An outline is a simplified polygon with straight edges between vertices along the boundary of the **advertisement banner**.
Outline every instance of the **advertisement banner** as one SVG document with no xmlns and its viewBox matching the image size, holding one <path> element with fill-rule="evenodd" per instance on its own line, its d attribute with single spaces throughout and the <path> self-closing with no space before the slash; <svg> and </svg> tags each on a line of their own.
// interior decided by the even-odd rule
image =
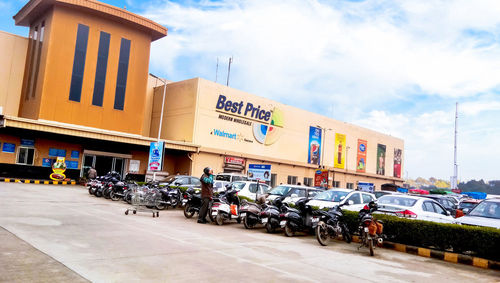
<svg viewBox="0 0 500 283">
<path fill-rule="evenodd" d="M 362 191 L 373 193 L 374 191 L 374 184 L 372 183 L 362 182 L 358 182 L 357 186 L 357 190 Z"/>
<path fill-rule="evenodd" d="M 309 137 L 308 163 L 311 164 L 315 164 L 320 165 L 321 157 L 321 147 L 322 131 L 321 129 L 316 127 L 310 126 Z"/>
<path fill-rule="evenodd" d="M 66 177 L 64 173 L 66 171 L 67 165 L 66 167 L 65 157 L 57 157 L 56 161 L 52 164 L 52 167 L 53 173 L 51 173 L 49 177 L 53 180 L 56 181 L 61 181 L 65 179 Z"/>
<path fill-rule="evenodd" d="M 386 149 L 386 145 L 380 144 L 378 144 L 377 147 L 377 162 L 376 173 L 379 175 L 385 175 L 385 165 Z"/>
<path fill-rule="evenodd" d="M 150 145 L 150 149 L 148 165 L 148 170 L 151 171 L 161 171 L 162 169 L 164 142 L 151 142 Z"/>
<path fill-rule="evenodd" d="M 366 140 L 358 139 L 357 152 L 357 162 L 356 171 L 358 172 L 365 173 L 366 171 L 366 166 L 367 146 L 367 142 Z"/>
<path fill-rule="evenodd" d="M 335 138 L 335 147 L 334 164 L 334 168 L 344 169 L 345 167 L 345 157 L 346 139 L 346 135 L 342 134 L 336 133 Z"/>
<path fill-rule="evenodd" d="M 249 164 L 248 173 L 248 179 L 251 180 L 256 180 L 271 181 L 271 165 L 265 164 Z"/>
<path fill-rule="evenodd" d="M 12 143 L 4 143 L 6 142 L 3 143 L 2 152 L 9 153 L 15 153 L 15 151 L 16 145 Z"/>
<path fill-rule="evenodd" d="M 316 170 L 315 175 L 314 181 L 314 185 L 315 187 L 319 187 L 328 188 L 328 170 Z"/>
<path fill-rule="evenodd" d="M 402 150 L 400 149 L 394 149 L 394 172 L 393 176 L 399 178 L 401 178 L 401 172 L 402 154 Z"/>
</svg>

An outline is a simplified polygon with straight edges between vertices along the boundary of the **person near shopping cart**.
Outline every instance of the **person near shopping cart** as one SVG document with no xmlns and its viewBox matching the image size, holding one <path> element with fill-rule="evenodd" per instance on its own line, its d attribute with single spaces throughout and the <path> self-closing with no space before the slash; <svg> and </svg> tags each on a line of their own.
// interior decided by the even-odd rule
<svg viewBox="0 0 500 283">
<path fill-rule="evenodd" d="M 200 179 L 201 183 L 201 191 L 202 203 L 199 214 L 198 221 L 196 222 L 204 224 L 208 222 L 206 219 L 209 203 L 211 200 L 213 196 L 213 182 L 214 180 L 213 171 L 210 167 L 206 167 L 203 171 L 204 173 L 201 177 Z"/>
</svg>

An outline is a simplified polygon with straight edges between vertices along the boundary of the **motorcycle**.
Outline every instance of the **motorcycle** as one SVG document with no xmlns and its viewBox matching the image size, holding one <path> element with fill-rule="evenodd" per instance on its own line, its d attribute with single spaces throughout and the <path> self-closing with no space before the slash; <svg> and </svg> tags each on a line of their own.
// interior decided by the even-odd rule
<svg viewBox="0 0 500 283">
<path fill-rule="evenodd" d="M 184 192 L 182 201 L 181 202 L 184 207 L 184 216 L 187 218 L 192 218 L 195 213 L 199 213 L 202 204 L 201 195 L 201 194 L 198 190 L 198 192 L 193 188 L 189 188 Z"/>
<path fill-rule="evenodd" d="M 225 192 L 218 194 L 218 200 L 214 200 L 209 211 L 212 218 L 215 218 L 215 223 L 218 225 L 223 225 L 224 220 L 236 219 L 239 224 L 241 222 L 241 218 L 239 214 L 239 209 L 240 203 L 239 199 L 237 195 L 238 191 L 235 190 L 231 188 Z"/>
<path fill-rule="evenodd" d="M 319 243 L 324 246 L 328 245 L 328 243 L 332 238 L 336 238 L 341 235 L 346 242 L 350 243 L 352 239 L 344 219 L 343 211 L 342 211 L 341 207 L 347 204 L 350 204 L 350 202 L 334 206 L 329 211 L 317 210 L 315 213 L 319 216 L 319 220 L 317 224 L 313 224 L 315 231 L 316 237 Z"/>
<path fill-rule="evenodd" d="M 361 245 L 358 249 L 362 247 L 367 247 L 370 253 L 370 257 L 374 255 L 374 249 L 376 245 L 383 245 L 383 225 L 382 221 L 376 220 L 371 214 L 379 208 L 375 202 L 372 201 L 367 205 L 359 212 L 358 217 L 359 226 L 358 229 L 360 236 Z"/>
<path fill-rule="evenodd" d="M 285 207 L 285 212 L 280 215 L 280 225 L 284 230 L 286 236 L 291 237 L 297 232 L 306 231 L 310 233 L 314 233 L 313 224 L 319 222 L 319 216 L 313 215 L 313 212 L 311 206 L 307 205 L 308 198 L 302 198 L 295 202 L 296 208 Z"/>
<path fill-rule="evenodd" d="M 175 209 L 180 203 L 181 193 L 180 189 L 176 188 L 171 188 L 165 187 L 167 188 L 163 188 L 159 189 L 160 193 L 160 198 L 158 199 L 157 200 L 155 205 L 158 210 L 162 210 L 170 206 Z"/>
<path fill-rule="evenodd" d="M 279 227 L 280 229 L 280 215 L 282 210 L 286 209 L 285 206 L 282 201 L 285 197 L 277 197 L 272 203 L 272 204 L 266 206 L 266 207 L 263 212 L 262 210 L 261 216 L 262 222 L 265 226 L 267 232 L 270 233 L 274 233 Z"/>
<path fill-rule="evenodd" d="M 240 208 L 240 216 L 246 229 L 250 229 L 254 227 L 258 224 L 266 224 L 262 222 L 262 214 L 263 210 L 265 207 L 265 205 L 261 205 L 257 203 L 254 203 L 243 200 L 241 205 Z"/>
<path fill-rule="evenodd" d="M 119 181 L 113 185 L 110 192 L 109 193 L 111 200 L 116 201 L 122 198 L 124 198 L 130 186 L 135 185 L 133 184 L 126 183 L 122 181 Z"/>
</svg>

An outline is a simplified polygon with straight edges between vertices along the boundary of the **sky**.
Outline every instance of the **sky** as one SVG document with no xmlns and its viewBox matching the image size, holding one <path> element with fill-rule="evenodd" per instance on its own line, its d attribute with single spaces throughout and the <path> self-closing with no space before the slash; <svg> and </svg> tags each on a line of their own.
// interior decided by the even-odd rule
<svg viewBox="0 0 500 283">
<path fill-rule="evenodd" d="M 233 57 L 229 85 L 234 88 L 403 139 L 405 144 L 405 160 L 403 178 L 432 177 L 448 180 L 453 173 L 453 155 L 455 106 L 458 101 L 458 178 L 462 181 L 473 179 L 500 180 L 500 172 L 497 163 L 500 158 L 500 19 L 500 0 L 489 0 L 365 1 L 271 0 L 171 1 L 105 0 L 103 2 L 123 8 L 153 20 L 168 28 L 168 36 L 152 43 L 150 63 L 150 73 L 175 81 L 198 77 L 215 81 L 217 58 L 219 62 L 218 83 L 226 84 L 228 57 Z M 0 30 L 27 36 L 28 28 L 15 26 L 11 16 L 0 18 Z M 28 1 L 12 0 L 0 0 L 0 9 L 12 16 Z"/>
</svg>

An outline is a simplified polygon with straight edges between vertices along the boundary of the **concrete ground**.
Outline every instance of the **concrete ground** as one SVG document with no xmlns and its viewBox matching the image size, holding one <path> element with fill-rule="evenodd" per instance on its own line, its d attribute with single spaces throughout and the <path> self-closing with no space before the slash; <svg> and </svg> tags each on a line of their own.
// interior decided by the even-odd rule
<svg viewBox="0 0 500 283">
<path fill-rule="evenodd" d="M 358 245 L 335 241 L 326 247 L 321 247 L 313 236 L 303 236 L 288 238 L 281 234 L 267 234 L 264 229 L 245 230 L 243 225 L 233 223 L 222 226 L 197 224 L 195 219 L 186 219 L 180 209 L 161 211 L 159 218 L 153 218 L 151 214 L 143 213 L 125 215 L 126 203 L 92 197 L 83 187 L 0 183 L 0 258 L 0 282 L 84 282 L 88 280 L 94 282 L 184 282 L 188 281 L 215 282 L 274 282 L 285 281 L 308 282 L 500 282 L 500 272 L 426 258 L 384 249 L 377 249 L 374 257 L 370 257 L 366 249 L 357 249 Z"/>
</svg>

